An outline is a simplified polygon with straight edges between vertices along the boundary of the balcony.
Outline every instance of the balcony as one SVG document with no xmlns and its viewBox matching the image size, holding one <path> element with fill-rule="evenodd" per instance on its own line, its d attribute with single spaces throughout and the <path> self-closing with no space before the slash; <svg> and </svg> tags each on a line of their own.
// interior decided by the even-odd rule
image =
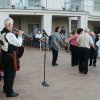
<svg viewBox="0 0 100 100">
<path fill-rule="evenodd" d="M 42 0 L 18 0 L 18 2 L 12 5 L 12 1 L 14 0 L 0 0 L 0 8 L 6 9 L 10 8 L 11 9 L 30 9 L 28 10 L 32 9 L 36 9 L 39 10 L 37 9 L 46 10 L 50 10 L 54 11 L 53 10 L 57 11 L 58 10 L 62 11 L 77 12 L 100 12 L 100 2 L 94 2 L 94 5 L 87 6 L 89 5 L 87 4 L 88 5 L 84 5 L 84 1 L 82 0 L 78 0 L 71 2 L 67 2 L 63 1 L 65 2 L 62 1 L 62 4 L 60 0 L 58 0 L 56 5 L 55 5 L 53 0 L 46 0 L 45 4 L 44 2 L 43 4 Z"/>
<path fill-rule="evenodd" d="M 31 9 L 40 8 L 41 6 L 40 5 L 40 1 L 42 0 L 24 0 L 26 1 L 22 0 L 18 0 L 18 2 L 16 2 L 16 3 L 12 5 L 13 1 L 12 3 L 13 0 L 0 0 L 0 8 L 2 9 L 6 9 L 10 8 L 15 9 Z"/>
</svg>

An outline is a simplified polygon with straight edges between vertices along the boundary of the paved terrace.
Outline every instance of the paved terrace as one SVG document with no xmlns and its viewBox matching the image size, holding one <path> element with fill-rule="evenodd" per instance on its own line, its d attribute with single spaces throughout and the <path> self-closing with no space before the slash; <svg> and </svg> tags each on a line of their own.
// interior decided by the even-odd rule
<svg viewBox="0 0 100 100">
<path fill-rule="evenodd" d="M 59 54 L 58 60 L 59 66 L 53 67 L 51 65 L 52 54 L 51 51 L 47 51 L 46 70 L 46 79 L 47 83 L 51 86 L 47 87 L 43 87 L 41 84 L 43 81 L 43 67 L 44 51 L 39 51 L 39 49 L 27 47 L 25 47 L 25 51 L 24 55 L 21 60 L 21 69 L 16 75 L 14 87 L 14 90 L 19 93 L 19 96 L 14 98 L 9 98 L 5 97 L 5 95 L 2 91 L 3 81 L 0 82 L 0 100 L 100 100 L 100 74 L 99 76 L 100 68 L 100 59 L 98 59 L 97 66 L 98 67 L 89 67 L 89 73 L 86 75 L 80 74 L 78 71 L 78 67 L 71 67 L 70 62 L 70 54 L 66 52 L 63 50 L 60 51 Z"/>
</svg>

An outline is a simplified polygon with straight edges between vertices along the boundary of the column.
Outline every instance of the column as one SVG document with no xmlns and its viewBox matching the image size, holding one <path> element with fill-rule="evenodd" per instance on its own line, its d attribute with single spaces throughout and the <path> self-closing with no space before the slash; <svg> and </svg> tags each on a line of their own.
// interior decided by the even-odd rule
<svg viewBox="0 0 100 100">
<path fill-rule="evenodd" d="M 71 33 L 71 17 L 68 18 L 69 22 L 69 28 L 68 26 L 69 30 L 69 33 Z"/>
<path fill-rule="evenodd" d="M 4 20 L 9 17 L 9 14 L 3 13 L 4 12 L 0 13 L 0 31 L 3 29 L 4 25 Z"/>
<path fill-rule="evenodd" d="M 43 31 L 43 29 L 48 33 L 46 34 L 51 35 L 52 31 L 52 15 L 50 14 L 46 14 L 42 16 L 41 19 L 41 28 Z"/>
<path fill-rule="evenodd" d="M 84 29 L 88 28 L 88 19 L 87 15 L 81 15 L 83 16 L 79 16 L 78 19 L 78 28 L 83 28 Z"/>
</svg>

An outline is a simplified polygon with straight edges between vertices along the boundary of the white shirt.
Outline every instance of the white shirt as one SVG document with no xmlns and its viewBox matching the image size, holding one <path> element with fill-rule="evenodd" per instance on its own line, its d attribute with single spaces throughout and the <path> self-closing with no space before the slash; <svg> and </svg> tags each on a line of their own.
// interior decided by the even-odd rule
<svg viewBox="0 0 100 100">
<path fill-rule="evenodd" d="M 87 33 L 83 33 L 81 34 L 80 34 L 77 41 L 79 46 L 79 47 L 83 47 L 90 48 L 90 47 L 93 43 L 92 37 Z"/>
<path fill-rule="evenodd" d="M 22 41 L 24 40 L 22 38 L 21 36 L 18 36 L 18 38 L 13 33 L 9 32 L 9 33 L 7 33 L 7 34 L 6 33 L 0 34 L 0 40 L 3 41 L 4 45 L 1 46 L 2 49 L 3 49 L 4 51 L 8 51 L 8 45 L 10 43 L 12 45 L 17 47 L 20 47 L 22 45 Z M 5 35 L 8 42 L 6 42 L 5 37 Z M 8 42 L 10 42 L 8 43 Z M 6 34 L 6 35 L 5 34 Z"/>
<path fill-rule="evenodd" d="M 100 37 L 99 39 L 96 43 L 96 45 L 97 45 L 99 49 L 98 50 L 98 57 L 100 57 Z"/>
<path fill-rule="evenodd" d="M 35 38 L 41 39 L 42 38 L 42 34 L 36 34 Z"/>
<path fill-rule="evenodd" d="M 17 39 L 16 37 L 13 33 L 9 32 L 11 33 L 7 33 L 6 38 L 10 44 L 15 46 L 20 47 L 22 44 L 23 39 L 22 39 L 21 35 L 20 37 L 19 35 Z"/>
</svg>

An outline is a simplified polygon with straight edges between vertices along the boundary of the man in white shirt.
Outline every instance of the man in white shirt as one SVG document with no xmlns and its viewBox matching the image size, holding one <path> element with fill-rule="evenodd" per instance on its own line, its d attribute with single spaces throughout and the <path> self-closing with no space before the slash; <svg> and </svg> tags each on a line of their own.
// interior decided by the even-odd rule
<svg viewBox="0 0 100 100">
<path fill-rule="evenodd" d="M 89 34 L 89 29 L 86 29 L 85 32 L 82 32 L 79 37 L 77 41 L 78 41 L 79 49 L 79 72 L 85 74 L 87 74 L 88 70 L 88 60 L 89 56 L 90 46 L 93 46 L 94 48 L 94 44 L 92 38 Z"/>
<path fill-rule="evenodd" d="M 7 18 L 4 22 L 5 27 L 3 29 L 0 34 L 0 39 L 2 42 L 1 51 L 2 49 L 2 60 L 4 64 L 4 83 L 3 90 L 6 94 L 7 97 L 15 97 L 19 95 L 19 94 L 14 92 L 13 90 L 13 86 L 14 80 L 16 74 L 16 70 L 14 68 L 12 55 L 13 51 L 16 51 L 18 46 L 19 48 L 22 44 L 22 40 L 23 42 L 22 36 L 23 32 L 21 31 L 17 32 L 20 34 L 17 34 L 17 38 L 16 35 L 12 33 L 13 27 L 13 25 L 14 23 L 12 18 Z"/>
</svg>

